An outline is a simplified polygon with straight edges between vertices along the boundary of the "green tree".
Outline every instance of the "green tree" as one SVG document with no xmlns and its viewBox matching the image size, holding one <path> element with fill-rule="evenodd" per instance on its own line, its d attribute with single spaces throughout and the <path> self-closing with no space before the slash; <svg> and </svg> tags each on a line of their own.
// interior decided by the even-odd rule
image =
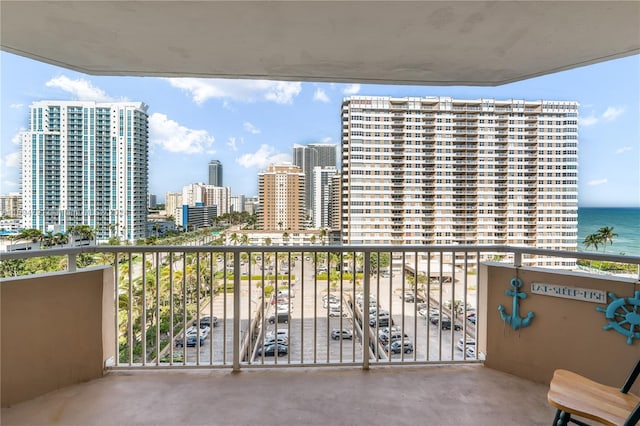
<svg viewBox="0 0 640 426">
<path fill-rule="evenodd" d="M 600 236 L 597 234 L 590 234 L 585 237 L 585 238 L 583 242 L 584 247 L 587 249 L 591 248 L 589 247 L 594 247 L 597 252 L 599 246 L 601 242 Z"/>
<path fill-rule="evenodd" d="M 603 246 L 603 253 L 605 253 L 606 246 L 608 241 L 612 246 L 613 242 L 613 239 L 618 236 L 618 234 L 613 232 L 614 227 L 604 226 L 599 229 L 597 234 L 599 239 Z"/>
</svg>

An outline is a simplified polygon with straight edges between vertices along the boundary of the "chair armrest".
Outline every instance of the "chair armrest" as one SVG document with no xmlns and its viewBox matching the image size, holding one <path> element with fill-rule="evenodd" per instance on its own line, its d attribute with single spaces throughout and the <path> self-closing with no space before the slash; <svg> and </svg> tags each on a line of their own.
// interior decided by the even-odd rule
<svg viewBox="0 0 640 426">
<path fill-rule="evenodd" d="M 634 369 L 629 376 L 621 389 L 622 394 L 623 393 L 628 393 L 631 387 L 634 383 L 637 378 L 640 374 L 640 357 Z"/>
</svg>

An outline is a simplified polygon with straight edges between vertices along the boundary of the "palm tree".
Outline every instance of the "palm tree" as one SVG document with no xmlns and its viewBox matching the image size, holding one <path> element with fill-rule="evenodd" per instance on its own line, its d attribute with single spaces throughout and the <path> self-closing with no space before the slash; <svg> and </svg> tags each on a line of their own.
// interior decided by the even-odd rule
<svg viewBox="0 0 640 426">
<path fill-rule="evenodd" d="M 232 233 L 230 236 L 230 240 L 233 245 L 237 245 L 239 238 L 237 233 Z"/>
<path fill-rule="evenodd" d="M 601 238 L 599 234 L 590 234 L 585 237 L 583 244 L 586 249 L 589 249 L 590 247 L 594 247 L 597 252 L 598 248 L 598 245 L 602 242 Z M 591 259 L 590 261 L 590 267 L 592 267 L 592 265 L 593 261 Z"/>
<path fill-rule="evenodd" d="M 322 228 L 320 231 L 321 244 L 324 245 L 325 245 L 325 238 L 327 234 L 326 228 Z"/>
<path fill-rule="evenodd" d="M 614 227 L 604 226 L 599 229 L 597 235 L 600 241 L 603 245 L 603 254 L 605 251 L 607 242 L 608 242 L 612 245 L 613 243 L 613 239 L 618 236 L 618 234 L 613 232 Z"/>
<path fill-rule="evenodd" d="M 240 244 L 243 245 L 249 245 L 249 238 L 247 234 L 243 234 L 240 239 Z"/>
<path fill-rule="evenodd" d="M 585 238 L 583 242 L 584 247 L 587 249 L 591 248 L 589 247 L 594 247 L 596 251 L 598 250 L 598 246 L 601 242 L 601 237 L 597 234 L 590 234 L 585 237 Z"/>
</svg>

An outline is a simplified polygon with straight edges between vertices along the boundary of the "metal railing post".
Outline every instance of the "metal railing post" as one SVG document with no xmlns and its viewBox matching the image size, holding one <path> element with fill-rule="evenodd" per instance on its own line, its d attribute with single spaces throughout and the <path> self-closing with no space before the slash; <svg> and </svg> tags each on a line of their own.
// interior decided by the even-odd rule
<svg viewBox="0 0 640 426">
<path fill-rule="evenodd" d="M 71 272 L 75 272 L 77 269 L 77 261 L 76 254 L 74 253 L 70 253 L 67 255 L 68 259 L 68 271 Z"/>
<path fill-rule="evenodd" d="M 514 267 L 518 268 L 522 266 L 522 253 L 518 251 L 516 252 L 514 252 Z"/>
<path fill-rule="evenodd" d="M 370 276 L 371 272 L 370 265 L 370 252 L 364 252 L 364 284 L 363 307 L 364 309 L 361 328 L 363 336 L 362 335 L 363 367 L 364 371 L 369 369 L 369 351 L 370 353 L 369 335 L 370 327 L 369 329 L 370 285 Z"/>
<path fill-rule="evenodd" d="M 240 369 L 240 346 L 241 342 L 240 333 L 240 296 L 241 292 L 240 287 L 240 259 L 239 252 L 235 251 L 233 256 L 234 276 L 233 310 L 233 371 L 237 373 Z"/>
</svg>

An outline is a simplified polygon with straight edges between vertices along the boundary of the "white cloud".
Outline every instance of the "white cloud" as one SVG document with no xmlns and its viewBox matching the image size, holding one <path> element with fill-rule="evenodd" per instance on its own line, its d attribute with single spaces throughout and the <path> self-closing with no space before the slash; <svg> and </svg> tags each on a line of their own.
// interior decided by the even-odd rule
<svg viewBox="0 0 640 426">
<path fill-rule="evenodd" d="M 328 144 L 333 142 L 333 140 L 331 136 L 328 136 L 326 137 L 321 140 L 321 143 Z"/>
<path fill-rule="evenodd" d="M 602 179 L 592 180 L 587 183 L 587 185 L 592 186 L 597 186 L 605 184 L 609 181 L 607 180 L 609 179 L 606 178 Z"/>
<path fill-rule="evenodd" d="M 317 88 L 314 94 L 313 99 L 315 101 L 317 101 L 326 103 L 330 102 L 330 100 L 326 93 L 323 89 L 319 88 Z"/>
<path fill-rule="evenodd" d="M 613 107 L 611 106 L 607 108 L 607 110 L 602 114 L 602 118 L 606 121 L 612 121 L 614 120 L 624 112 L 624 108 L 620 107 Z"/>
<path fill-rule="evenodd" d="M 12 105 L 11 103 L 9 107 L 12 109 L 22 109 L 23 105 L 24 104 L 18 103 L 13 103 Z"/>
<path fill-rule="evenodd" d="M 354 95 L 358 93 L 360 93 L 359 92 L 361 88 L 360 84 L 349 84 L 351 85 L 347 85 L 343 90 L 343 94 L 348 95 Z"/>
<path fill-rule="evenodd" d="M 301 91 L 302 87 L 300 82 L 288 82 L 257 80 L 208 79 L 188 78 L 168 78 L 167 80 L 172 86 L 183 90 L 187 92 L 195 103 L 200 105 L 210 99 L 229 99 L 242 102 L 255 102 L 259 100 L 276 102 L 282 104 L 291 104 L 293 100 Z"/>
<path fill-rule="evenodd" d="M 19 182 L 15 180 L 19 178 L 19 167 L 21 163 L 21 151 L 10 153 L 0 158 L 0 188 L 4 194 L 11 191 L 19 189 Z"/>
<path fill-rule="evenodd" d="M 19 184 L 20 183 L 9 180 L 3 180 L 2 184 L 2 188 L 3 192 L 10 192 L 11 189 L 19 189 Z"/>
<path fill-rule="evenodd" d="M 149 118 L 149 134 L 151 143 L 171 152 L 177 152 L 189 154 L 201 153 L 206 152 L 211 154 L 216 152 L 210 149 L 213 145 L 215 139 L 205 130 L 194 130 L 181 125 L 175 121 L 168 118 L 165 114 L 157 113 L 153 113 Z"/>
<path fill-rule="evenodd" d="M 17 152 L 10 153 L 6 155 L 5 155 L 2 162 L 3 168 L 5 167 L 10 168 L 16 168 L 20 166 L 21 162 L 21 152 L 19 151 Z"/>
<path fill-rule="evenodd" d="M 257 134 L 261 133 L 261 130 L 249 122 L 245 122 L 243 125 L 244 129 L 248 132 L 253 134 Z"/>
<path fill-rule="evenodd" d="M 278 164 L 291 161 L 291 155 L 284 153 L 274 153 L 275 149 L 268 145 L 264 144 L 260 146 L 257 152 L 245 154 L 236 159 L 237 163 L 246 168 L 257 167 L 263 169 L 272 164 Z"/>
<path fill-rule="evenodd" d="M 591 116 L 585 117 L 580 117 L 578 123 L 582 126 L 586 126 L 584 127 L 595 125 L 599 120 L 596 116 L 592 115 Z"/>
<path fill-rule="evenodd" d="M 632 151 L 633 148 L 632 147 L 627 145 L 628 146 L 625 146 L 616 150 L 615 153 L 617 154 L 621 154 L 625 152 Z"/>
<path fill-rule="evenodd" d="M 238 143 L 243 144 L 244 142 L 243 138 L 238 138 L 231 136 L 233 137 L 229 137 L 229 138 L 226 145 L 233 151 L 238 151 Z"/>
<path fill-rule="evenodd" d="M 48 87 L 52 87 L 57 88 L 69 93 L 77 100 L 86 101 L 108 102 L 116 100 L 94 85 L 90 81 L 83 79 L 79 79 L 73 80 L 63 75 L 52 79 L 44 84 Z"/>
<path fill-rule="evenodd" d="M 16 145 L 21 145 L 22 141 L 21 136 L 21 132 L 23 132 L 27 129 L 21 128 L 19 132 L 17 133 L 12 137 L 11 142 Z"/>
</svg>

